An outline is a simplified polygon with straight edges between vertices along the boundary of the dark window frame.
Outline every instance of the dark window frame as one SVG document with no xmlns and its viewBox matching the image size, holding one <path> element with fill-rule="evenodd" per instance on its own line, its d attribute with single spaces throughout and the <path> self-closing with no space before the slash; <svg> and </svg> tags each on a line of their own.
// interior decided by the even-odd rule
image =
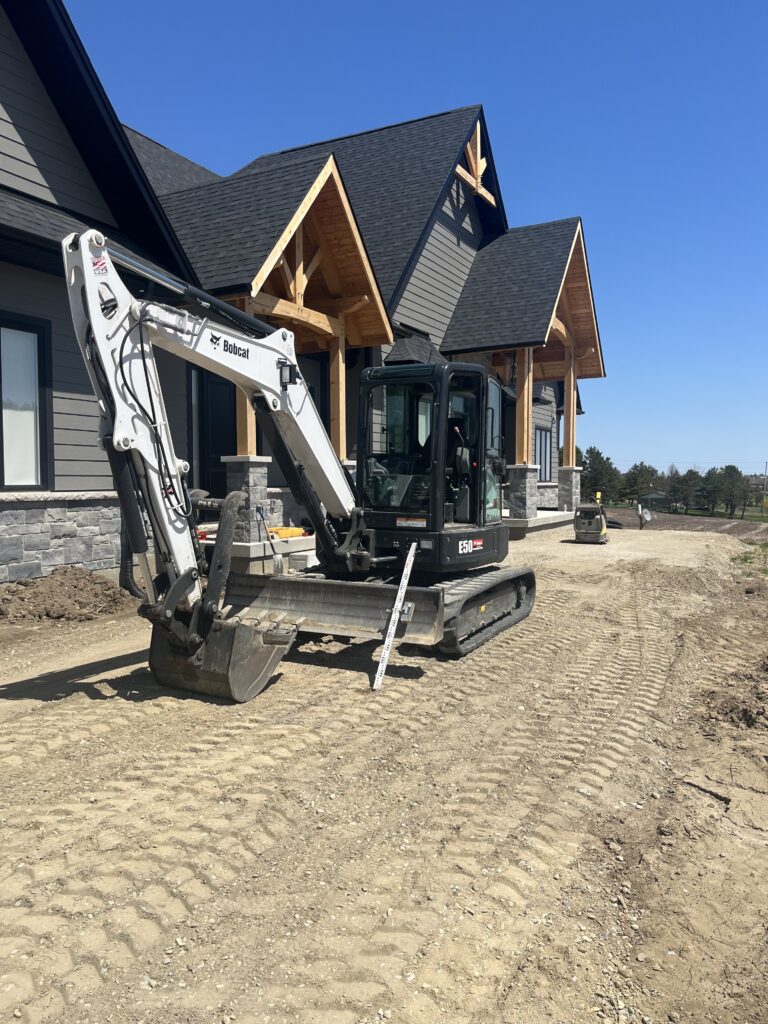
<svg viewBox="0 0 768 1024">
<path fill-rule="evenodd" d="M 40 479 L 38 484 L 5 484 L 5 477 L 2 414 L 0 416 L 0 493 L 11 492 L 34 492 L 52 489 L 54 463 L 52 373 L 52 327 L 50 321 L 0 309 L 0 328 L 15 329 L 37 334 L 37 357 L 39 406 L 39 420 L 38 429 L 39 441 Z M 0 366 L 0 397 L 2 394 L 2 371 Z"/>
<path fill-rule="evenodd" d="M 535 457 L 539 465 L 538 472 L 538 482 L 543 483 L 552 483 L 552 429 L 543 427 L 535 427 L 534 445 L 535 449 Z M 539 456 L 544 455 L 544 460 Z"/>
</svg>

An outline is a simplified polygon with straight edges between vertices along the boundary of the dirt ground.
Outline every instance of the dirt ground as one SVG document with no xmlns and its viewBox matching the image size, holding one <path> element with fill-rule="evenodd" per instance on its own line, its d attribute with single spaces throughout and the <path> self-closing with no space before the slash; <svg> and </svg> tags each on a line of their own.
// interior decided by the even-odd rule
<svg viewBox="0 0 768 1024">
<path fill-rule="evenodd" d="M 669 530 L 691 532 L 711 532 L 725 534 L 745 541 L 768 542 L 768 524 L 739 518 L 729 518 L 654 512 L 652 521 L 644 526 L 643 530 Z M 608 509 L 608 517 L 620 521 L 624 529 L 639 529 L 639 522 L 636 512 L 632 509 Z"/>
<path fill-rule="evenodd" d="M 352 1024 L 377 1022 L 476 1024 L 613 1021 L 751 1024 L 768 1021 L 768 845 L 768 586 L 745 545 L 726 534 L 616 531 L 605 548 L 578 546 L 560 529 L 516 544 L 512 557 L 537 569 L 538 600 L 532 617 L 459 663 L 398 651 L 379 695 L 367 689 L 376 652 L 370 644 L 304 643 L 284 662 L 274 684 L 249 705 L 236 706 L 158 688 L 146 668 L 147 625 L 127 615 L 74 624 L 0 626 L 0 1020 L 174 1024 Z"/>
</svg>

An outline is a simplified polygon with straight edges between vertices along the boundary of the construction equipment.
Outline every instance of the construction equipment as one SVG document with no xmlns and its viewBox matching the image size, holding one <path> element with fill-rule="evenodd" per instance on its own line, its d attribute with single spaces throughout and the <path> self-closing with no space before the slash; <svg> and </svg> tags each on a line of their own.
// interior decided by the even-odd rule
<svg viewBox="0 0 768 1024">
<path fill-rule="evenodd" d="M 389 624 L 407 552 L 416 543 L 412 580 L 398 617 L 397 641 L 437 647 L 448 655 L 461 656 L 529 614 L 535 600 L 535 578 L 531 570 L 497 568 L 508 552 L 508 534 L 502 519 L 501 388 L 480 366 L 464 363 L 369 369 L 362 375 L 356 483 L 339 461 L 297 365 L 292 332 L 258 321 L 219 299 L 111 249 L 100 232 L 90 231 L 62 242 L 67 284 L 75 331 L 100 408 L 100 442 L 108 456 L 130 544 L 137 558 L 146 597 L 139 611 L 153 624 L 149 666 L 162 683 L 245 702 L 263 689 L 300 631 L 381 640 Z M 233 382 L 245 393 L 295 499 L 304 506 L 315 533 L 319 571 L 249 576 L 230 572 L 234 528 L 246 494 L 237 490 L 218 502 L 187 490 L 188 464 L 175 455 L 153 352 L 155 345 Z M 114 264 L 161 287 L 179 302 L 204 309 L 202 318 L 176 306 L 137 299 L 128 290 Z M 196 527 L 195 504 L 221 509 L 212 555 L 206 558 Z M 157 576 L 150 563 L 149 540 L 153 543 Z"/>
<path fill-rule="evenodd" d="M 591 503 L 578 506 L 574 518 L 575 539 L 577 543 L 603 544 L 608 542 L 608 528 L 622 529 L 622 525 L 620 521 L 608 517 L 602 501 L 602 493 L 598 490 L 593 498 Z"/>
</svg>

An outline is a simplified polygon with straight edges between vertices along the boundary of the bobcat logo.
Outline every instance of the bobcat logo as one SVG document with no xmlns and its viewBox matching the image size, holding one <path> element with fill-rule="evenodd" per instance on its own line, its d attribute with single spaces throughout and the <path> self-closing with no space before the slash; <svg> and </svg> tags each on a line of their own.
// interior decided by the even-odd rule
<svg viewBox="0 0 768 1024">
<path fill-rule="evenodd" d="M 216 335 L 211 333 L 210 341 L 212 346 L 217 350 L 221 341 L 221 336 Z"/>
</svg>

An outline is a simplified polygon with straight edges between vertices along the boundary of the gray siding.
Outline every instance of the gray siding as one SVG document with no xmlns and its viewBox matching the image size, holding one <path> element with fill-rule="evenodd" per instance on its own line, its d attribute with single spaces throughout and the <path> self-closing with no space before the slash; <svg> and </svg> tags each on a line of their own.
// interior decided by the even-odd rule
<svg viewBox="0 0 768 1024">
<path fill-rule="evenodd" d="M 558 458 L 559 454 L 558 441 L 558 427 L 556 409 L 555 393 L 552 386 L 545 384 L 542 390 L 541 398 L 545 400 L 546 404 L 535 403 L 532 408 L 532 427 L 531 450 L 535 454 L 535 432 L 536 428 L 551 430 L 551 454 L 552 482 L 556 484 L 558 477 Z"/>
<path fill-rule="evenodd" d="M 52 489 L 70 491 L 111 490 L 112 480 L 106 458 L 97 443 L 99 417 L 98 408 L 73 331 L 64 279 L 5 263 L 0 263 L 0 311 L 17 313 L 49 321 L 51 325 L 51 345 L 54 467 Z M 158 351 L 157 360 L 171 428 L 178 454 L 187 459 L 186 372 L 181 359 Z"/>
<path fill-rule="evenodd" d="M 442 207 L 433 220 L 422 249 L 393 316 L 395 321 L 414 327 L 429 334 L 433 344 L 440 345 L 481 242 L 482 230 L 476 205 L 477 201 L 460 180 L 456 178 Z"/>
<path fill-rule="evenodd" d="M 0 184 L 109 224 L 115 223 L 111 214 L 1 6 L 0 8 Z"/>
</svg>

